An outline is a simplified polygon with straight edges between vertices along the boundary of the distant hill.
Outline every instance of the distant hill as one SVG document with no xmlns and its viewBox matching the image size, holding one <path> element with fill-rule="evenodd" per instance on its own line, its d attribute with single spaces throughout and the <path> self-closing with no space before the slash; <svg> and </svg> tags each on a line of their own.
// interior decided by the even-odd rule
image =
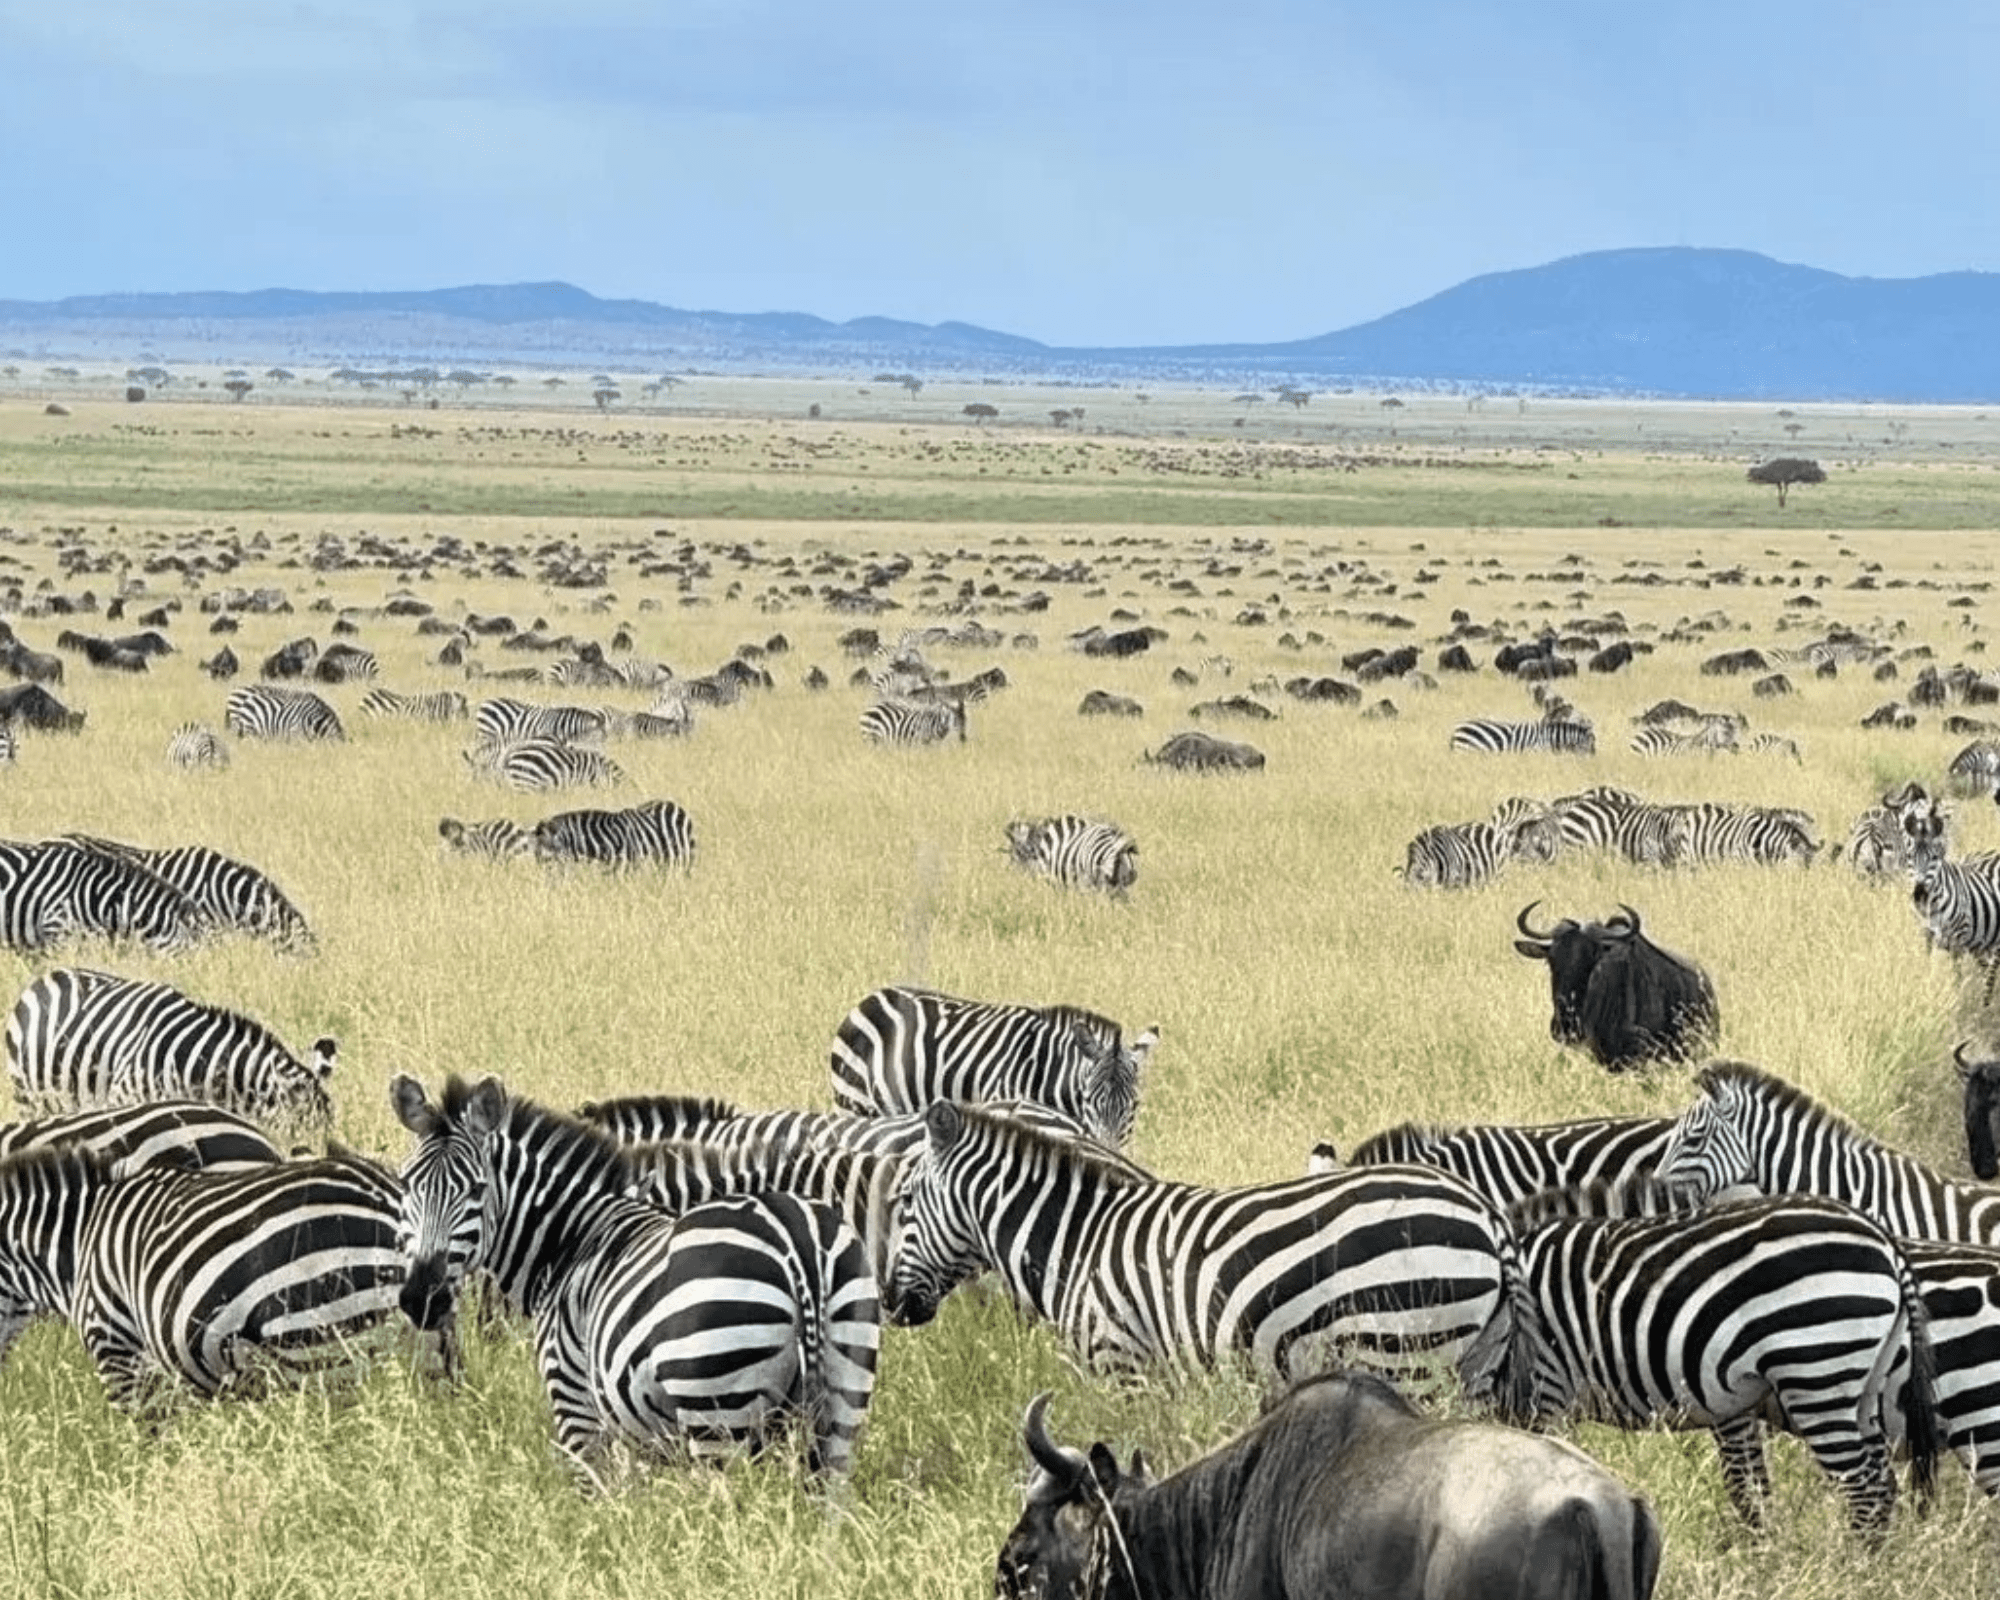
<svg viewBox="0 0 2000 1600">
<path fill-rule="evenodd" d="M 90 296 L 51 302 L 0 302 L 0 344 L 48 354 L 144 347 L 173 359 L 266 351 L 306 360 L 605 362 L 670 369 L 692 364 L 842 370 L 887 366 L 1071 377 L 1467 385 L 1724 398 L 2000 402 L 2000 274 L 1964 272 L 1901 280 L 1850 278 L 1735 250 L 1660 248 L 1600 252 L 1479 277 L 1370 323 L 1284 344 L 1065 349 L 963 323 L 921 324 L 874 316 L 837 324 L 808 314 L 687 311 L 640 300 L 604 300 L 563 282 L 378 293 L 256 292 Z"/>
</svg>

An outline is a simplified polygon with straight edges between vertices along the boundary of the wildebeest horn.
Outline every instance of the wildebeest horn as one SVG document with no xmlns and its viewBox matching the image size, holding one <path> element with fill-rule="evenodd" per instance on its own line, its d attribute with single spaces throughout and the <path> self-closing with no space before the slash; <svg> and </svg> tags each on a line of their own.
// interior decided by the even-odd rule
<svg viewBox="0 0 2000 1600">
<path fill-rule="evenodd" d="M 1517 927 L 1522 934 L 1530 939 L 1546 943 L 1553 938 L 1553 930 L 1546 933 L 1534 931 L 1527 922 L 1528 915 L 1540 902 L 1536 900 L 1528 903 L 1517 916 Z"/>
<path fill-rule="evenodd" d="M 1629 931 L 1623 936 L 1628 937 L 1635 937 L 1639 934 L 1641 925 L 1639 913 L 1633 908 L 1621 902 L 1618 907 L 1623 915 L 1623 920 Z"/>
<path fill-rule="evenodd" d="M 1079 1453 L 1056 1445 L 1047 1432 L 1045 1421 L 1046 1410 L 1052 1397 L 1050 1392 L 1044 1391 L 1033 1398 L 1028 1405 L 1024 1422 L 1024 1438 L 1032 1460 L 1065 1491 L 1073 1487 L 1088 1468 L 1087 1460 Z"/>
<path fill-rule="evenodd" d="M 1967 1041 L 1962 1040 L 1953 1050 L 1953 1059 L 1962 1078 L 1969 1076 L 1973 1069 L 1973 1064 L 1966 1059 L 1965 1053 Z"/>
</svg>

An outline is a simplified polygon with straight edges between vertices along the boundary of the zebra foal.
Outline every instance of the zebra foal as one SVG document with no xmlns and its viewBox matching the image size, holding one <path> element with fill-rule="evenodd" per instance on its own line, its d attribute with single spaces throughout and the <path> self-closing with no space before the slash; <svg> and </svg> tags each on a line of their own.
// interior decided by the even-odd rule
<svg viewBox="0 0 2000 1600">
<path fill-rule="evenodd" d="M 538 822 L 529 838 L 533 855 L 541 862 L 592 862 L 620 869 L 645 865 L 691 866 L 695 850 L 694 827 L 686 812 L 672 800 L 656 800 L 623 810 L 582 810 L 560 813 Z"/>
<path fill-rule="evenodd" d="M 187 722 L 180 725 L 169 738 L 166 748 L 166 757 L 169 764 L 181 770 L 222 769 L 229 765 L 228 748 L 214 730 L 201 723 Z"/>
<path fill-rule="evenodd" d="M 1007 827 L 1005 848 L 1016 865 L 1065 887 L 1122 894 L 1136 881 L 1138 845 L 1114 823 L 1067 815 L 1010 822 Z"/>
<path fill-rule="evenodd" d="M 967 739 L 967 710 L 964 701 L 938 703 L 892 699 L 875 702 L 864 711 L 859 722 L 863 737 L 871 743 L 903 747 L 912 747 L 947 742 L 955 733 L 960 743 Z"/>
</svg>

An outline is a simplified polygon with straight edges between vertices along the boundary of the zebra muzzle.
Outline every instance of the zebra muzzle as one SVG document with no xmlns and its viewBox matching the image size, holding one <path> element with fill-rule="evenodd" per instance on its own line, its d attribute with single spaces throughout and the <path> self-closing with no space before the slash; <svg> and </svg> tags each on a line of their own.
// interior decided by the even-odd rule
<svg viewBox="0 0 2000 1600">
<path fill-rule="evenodd" d="M 454 1297 L 441 1261 L 419 1261 L 412 1266 L 399 1292 L 399 1305 L 404 1313 L 416 1327 L 425 1331 L 435 1331 L 446 1323 L 453 1307 Z"/>
</svg>

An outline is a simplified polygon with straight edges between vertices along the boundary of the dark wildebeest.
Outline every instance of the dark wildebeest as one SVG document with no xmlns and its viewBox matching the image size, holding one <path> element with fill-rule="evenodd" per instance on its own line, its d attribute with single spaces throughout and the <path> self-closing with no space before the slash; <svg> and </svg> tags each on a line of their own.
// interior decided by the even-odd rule
<svg viewBox="0 0 2000 1600">
<path fill-rule="evenodd" d="M 1362 1372 L 1331 1372 L 1299 1384 L 1235 1439 L 1163 1482 L 1153 1482 L 1137 1452 L 1126 1470 L 1102 1442 L 1085 1453 L 1055 1445 L 1045 1429 L 1046 1394 L 1029 1404 L 1024 1432 L 1034 1469 L 1022 1516 L 1000 1552 L 994 1593 L 1008 1600 L 1315 1600 L 1334 1595 L 1404 1600 L 1648 1600 L 1657 1579 L 1663 1542 L 1651 1507 L 1594 1460 L 1562 1441 L 1493 1424 L 1426 1419 L 1385 1380 Z"/>
<path fill-rule="evenodd" d="M 1185 771 L 1259 770 L 1265 765 L 1265 758 L 1262 752 L 1247 744 L 1223 740 L 1192 730 L 1174 734 L 1157 751 L 1147 753 L 1144 759 L 1152 763 L 1165 765 Z"/>
<path fill-rule="evenodd" d="M 1639 914 L 1628 906 L 1603 925 L 1564 919 L 1548 932 L 1536 932 L 1527 921 L 1537 902 L 1532 902 L 1518 915 L 1517 926 L 1524 937 L 1514 946 L 1523 955 L 1549 964 L 1553 1007 L 1550 1033 L 1558 1043 L 1585 1048 L 1599 1063 L 1616 1072 L 1652 1061 L 1684 1059 L 1712 1045 L 1720 1027 L 1714 986 L 1698 966 L 1657 946 L 1642 936 Z"/>
<path fill-rule="evenodd" d="M 2000 1061 L 1988 1060 L 1974 1062 L 1967 1059 L 1965 1041 L 1954 1049 L 1954 1059 L 1963 1088 L 1965 1128 L 1970 1166 L 1975 1176 L 1986 1182 L 2000 1176 Z"/>
<path fill-rule="evenodd" d="M 0 691 L 0 724 L 23 725 L 40 731 L 77 732 L 84 726 L 85 713 L 70 710 L 38 684 L 28 683 Z"/>
</svg>

